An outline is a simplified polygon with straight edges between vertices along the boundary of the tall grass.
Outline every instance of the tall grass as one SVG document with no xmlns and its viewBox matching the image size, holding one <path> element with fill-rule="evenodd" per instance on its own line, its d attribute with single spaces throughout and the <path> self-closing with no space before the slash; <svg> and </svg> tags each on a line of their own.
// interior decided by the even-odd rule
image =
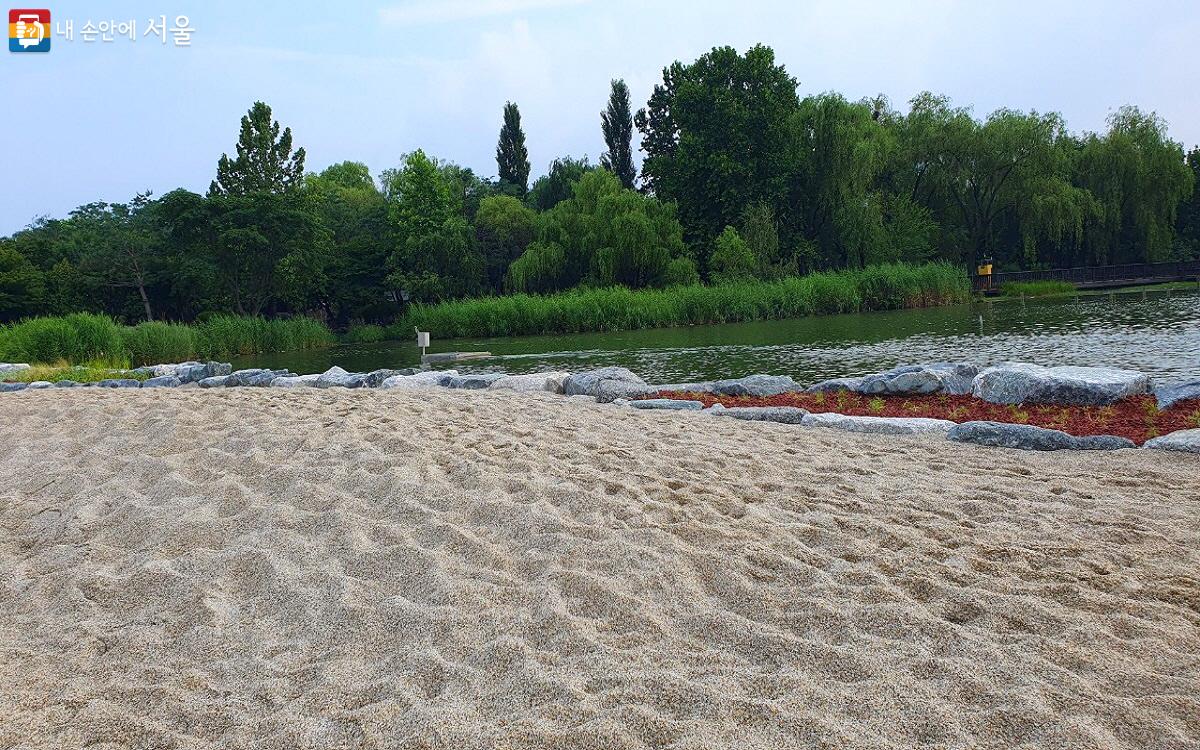
<svg viewBox="0 0 1200 750">
<path fill-rule="evenodd" d="M 35 318 L 0 327 L 0 362 L 59 363 L 75 364 L 100 361 L 123 361 L 136 366 L 193 359 L 227 358 L 236 355 L 318 348 L 334 343 L 334 336 L 324 324 L 311 319 L 268 320 L 255 317 L 218 316 L 191 326 L 177 323 L 147 322 L 132 326 L 122 326 L 106 316 L 87 314 L 75 314 L 67 316 Z"/>
<path fill-rule="evenodd" d="M 1023 296 L 1035 297 L 1068 294 L 1073 294 L 1078 291 L 1077 287 L 1070 282 L 1053 280 L 1040 280 L 1042 281 L 1010 282 L 1002 284 L 1000 288 L 1001 295 L 1014 297 Z"/>
<path fill-rule="evenodd" d="M 443 338 L 504 336 L 622 330 L 802 317 L 815 315 L 928 306 L 964 302 L 970 298 L 970 284 L 963 270 L 941 263 L 921 265 L 893 264 L 812 274 L 768 282 L 754 281 L 711 286 L 694 285 L 657 289 L 632 290 L 622 287 L 569 291 L 543 296 L 523 294 L 414 306 L 407 316 L 388 328 L 389 338 L 407 338 L 414 326 Z"/>
<path fill-rule="evenodd" d="M 387 331 L 383 326 L 371 324 L 356 324 L 349 327 L 343 339 L 347 343 L 373 343 L 383 341 L 388 338 Z"/>
</svg>

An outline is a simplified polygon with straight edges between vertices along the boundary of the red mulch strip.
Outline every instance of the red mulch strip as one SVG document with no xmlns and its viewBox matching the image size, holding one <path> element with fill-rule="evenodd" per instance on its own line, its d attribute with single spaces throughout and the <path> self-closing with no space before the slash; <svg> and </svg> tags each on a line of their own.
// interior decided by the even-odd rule
<svg viewBox="0 0 1200 750">
<path fill-rule="evenodd" d="M 719 402 L 726 406 L 794 406 L 813 412 L 834 412 L 851 416 L 926 417 L 962 422 L 981 420 L 1032 425 L 1059 430 L 1078 436 L 1107 434 L 1125 437 L 1140 445 L 1148 439 L 1178 430 L 1200 428 L 1200 399 L 1180 401 L 1165 410 L 1158 410 L 1155 397 L 1147 395 L 1129 398 L 1108 406 L 998 405 L 969 396 L 954 396 L 941 394 L 922 396 L 867 396 L 848 391 L 824 393 L 788 393 L 770 397 L 736 397 L 708 394 L 665 391 L 643 397 L 700 400 L 707 407 Z"/>
</svg>

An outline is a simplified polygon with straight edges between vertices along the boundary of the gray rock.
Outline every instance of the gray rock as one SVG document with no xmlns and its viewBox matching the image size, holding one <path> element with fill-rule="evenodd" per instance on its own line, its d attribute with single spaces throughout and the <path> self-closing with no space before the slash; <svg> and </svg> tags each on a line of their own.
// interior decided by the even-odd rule
<svg viewBox="0 0 1200 750">
<path fill-rule="evenodd" d="M 446 386 L 452 378 L 458 376 L 458 370 L 430 370 L 416 373 L 412 375 L 398 375 L 386 378 L 379 386 L 384 389 L 426 389 Z"/>
<path fill-rule="evenodd" d="M 712 385 L 715 392 L 723 395 L 738 396 L 764 397 L 778 395 L 784 393 L 802 391 L 803 387 L 787 376 L 776 376 L 760 374 L 756 374 L 741 378 L 715 381 Z"/>
<path fill-rule="evenodd" d="M 287 370 L 272 370 L 257 368 L 253 368 L 236 371 L 225 377 L 223 384 L 226 387 L 266 387 L 278 377 L 293 375 Z M 204 381 L 200 381 L 203 388 Z"/>
<path fill-rule="evenodd" d="M 221 375 L 205 378 L 199 381 L 198 382 L 199 387 L 203 388 L 224 387 L 230 376 L 228 375 Z"/>
<path fill-rule="evenodd" d="M 636 386 L 646 386 L 645 381 L 627 368 L 615 366 L 609 366 L 570 375 L 564 380 L 563 391 L 567 396 L 580 395 L 599 397 L 602 386 L 609 383 L 617 389 L 631 385 Z"/>
<path fill-rule="evenodd" d="M 175 365 L 174 375 L 183 383 L 198 382 L 207 378 L 231 374 L 232 366 L 228 363 L 210 361 L 206 363 L 188 362 Z"/>
<path fill-rule="evenodd" d="M 719 395 L 714 381 L 702 381 L 698 382 L 673 383 L 650 386 L 656 392 L 702 393 L 707 394 Z"/>
<path fill-rule="evenodd" d="M 476 374 L 467 374 L 453 377 L 448 380 L 447 387 L 455 389 L 482 390 L 490 387 L 493 382 L 508 376 L 503 373 L 478 373 Z"/>
<path fill-rule="evenodd" d="M 318 373 L 295 376 L 282 376 L 275 379 L 271 382 L 270 387 L 277 388 L 312 386 L 315 381 L 322 375 Z"/>
<path fill-rule="evenodd" d="M 1200 399 L 1200 380 L 1171 386 L 1165 386 L 1157 388 L 1153 391 L 1159 409 L 1166 409 L 1179 401 L 1193 399 Z"/>
<path fill-rule="evenodd" d="M 0 363 L 0 373 L 11 373 L 30 369 L 30 365 L 26 363 Z"/>
<path fill-rule="evenodd" d="M 825 393 L 845 390 L 856 391 L 859 387 L 863 377 L 843 377 L 822 381 L 808 386 L 804 391 L 809 392 Z"/>
<path fill-rule="evenodd" d="M 96 383 L 96 387 L 105 388 L 139 388 L 141 385 L 141 381 L 135 379 L 123 378 L 109 379 L 102 380 Z"/>
<path fill-rule="evenodd" d="M 598 403 L 609 403 L 618 399 L 633 399 L 643 396 L 656 394 L 665 389 L 661 387 L 613 380 L 605 380 L 597 384 L 595 388 L 595 398 Z"/>
<path fill-rule="evenodd" d="M 33 381 L 28 383 L 28 389 L 33 390 L 48 389 L 54 386 L 50 381 L 39 380 L 41 381 Z"/>
<path fill-rule="evenodd" d="M 71 380 L 61 380 L 54 383 L 53 386 L 55 388 L 71 388 L 78 387 L 80 384 L 75 381 Z"/>
<path fill-rule="evenodd" d="M 629 401 L 627 405 L 637 409 L 651 409 L 699 411 L 703 409 L 703 403 L 699 401 L 661 398 L 662 399 L 650 399 Z"/>
<path fill-rule="evenodd" d="M 0 382 L 0 393 L 7 392 L 16 392 L 25 390 L 28 388 L 28 384 L 24 382 Z"/>
<path fill-rule="evenodd" d="M 965 363 L 932 363 L 898 367 L 886 372 L 863 376 L 850 390 L 869 395 L 919 395 L 939 393 L 961 395 L 971 393 L 973 380 L 979 372 L 978 367 Z"/>
<path fill-rule="evenodd" d="M 1041 403 L 1072 405 L 1101 405 L 1113 403 L 1124 398 L 1147 393 L 1150 387 L 1149 377 L 1143 373 L 1113 368 L 1064 366 L 1060 367 L 1046 367 L 1023 363 L 1007 363 L 982 370 L 974 380 L 972 390 L 976 397 L 994 403 L 1008 404 Z"/>
<path fill-rule="evenodd" d="M 522 392 L 538 392 L 542 391 L 562 394 L 565 380 L 571 374 L 566 372 L 542 372 L 517 375 L 511 375 L 493 382 L 488 388 L 492 390 L 506 390 Z"/>
<path fill-rule="evenodd" d="M 1148 440 L 1144 445 L 1145 448 L 1200 454 L 1200 429 L 1188 429 L 1174 432 Z"/>
<path fill-rule="evenodd" d="M 1133 442 L 1122 437 L 1107 435 L 1078 437 L 1061 431 L 1028 425 L 983 421 L 973 421 L 954 425 L 947 434 L 948 440 L 989 446 L 1041 451 L 1066 450 L 1108 450 L 1136 447 Z"/>
<path fill-rule="evenodd" d="M 165 375 L 151 378 L 142 382 L 141 387 L 146 388 L 166 387 L 171 388 L 180 386 L 182 382 L 179 378 L 173 375 Z"/>
<path fill-rule="evenodd" d="M 944 434 L 954 426 L 953 422 L 946 420 L 923 418 L 882 417 L 866 416 L 851 416 L 834 413 L 815 413 L 806 415 L 801 422 L 804 426 L 830 428 L 853 432 L 863 433 L 897 435 L 930 434 Z"/>
<path fill-rule="evenodd" d="M 807 410 L 796 407 L 778 406 L 756 407 L 724 407 L 717 409 L 720 404 L 716 404 L 711 408 L 707 410 L 715 415 L 744 420 L 776 422 L 786 424 L 802 424 L 803 418 L 809 413 Z"/>
<path fill-rule="evenodd" d="M 407 376 L 416 374 L 418 371 L 412 368 L 404 368 L 400 369 L 377 369 L 366 374 L 363 379 L 362 387 L 373 388 L 380 387 L 385 380 L 391 377 L 398 376 Z"/>
<path fill-rule="evenodd" d="M 336 387 L 353 388 L 361 387 L 364 383 L 366 375 L 361 373 L 350 373 L 338 366 L 333 366 L 320 375 L 310 384 L 315 388 L 331 388 Z"/>
</svg>

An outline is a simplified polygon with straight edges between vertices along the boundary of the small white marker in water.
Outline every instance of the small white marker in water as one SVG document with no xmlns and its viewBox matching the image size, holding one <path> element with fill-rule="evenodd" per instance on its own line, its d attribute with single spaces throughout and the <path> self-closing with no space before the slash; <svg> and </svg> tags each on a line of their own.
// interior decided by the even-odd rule
<svg viewBox="0 0 1200 750">
<path fill-rule="evenodd" d="M 417 346 L 421 348 L 422 358 L 424 358 L 426 354 L 426 349 L 430 344 L 430 332 L 423 332 L 415 328 L 417 340 Z"/>
</svg>

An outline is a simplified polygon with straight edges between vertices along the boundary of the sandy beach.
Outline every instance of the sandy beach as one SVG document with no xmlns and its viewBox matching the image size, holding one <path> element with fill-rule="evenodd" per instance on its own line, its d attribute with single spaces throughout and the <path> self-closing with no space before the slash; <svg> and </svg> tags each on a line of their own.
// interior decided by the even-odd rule
<svg viewBox="0 0 1200 750">
<path fill-rule="evenodd" d="M 869 436 L 688 414 L 643 412 L 544 394 L 261 389 L 25 392 L 0 398 L 0 748 L 622 748 L 1200 748 L 1200 458 L 1152 451 L 1042 454 L 965 446 L 934 438 Z"/>
</svg>

